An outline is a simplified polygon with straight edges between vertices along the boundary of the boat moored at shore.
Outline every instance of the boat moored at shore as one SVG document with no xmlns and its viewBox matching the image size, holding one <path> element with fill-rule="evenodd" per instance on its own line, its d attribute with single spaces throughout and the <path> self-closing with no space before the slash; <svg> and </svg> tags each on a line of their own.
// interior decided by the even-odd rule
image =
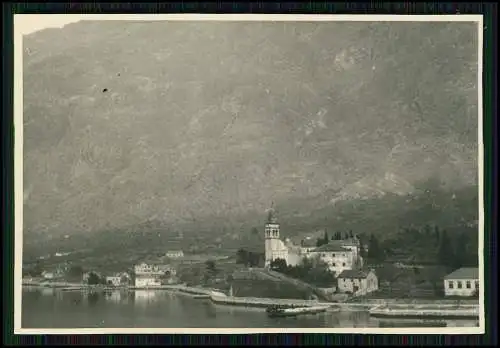
<svg viewBox="0 0 500 348">
<path fill-rule="evenodd" d="M 292 316 L 305 315 L 316 314 L 326 312 L 329 306 L 316 306 L 296 307 L 292 305 L 290 306 L 280 306 L 276 305 L 274 306 L 270 306 L 266 309 L 266 313 L 271 317 L 285 317 Z"/>
</svg>

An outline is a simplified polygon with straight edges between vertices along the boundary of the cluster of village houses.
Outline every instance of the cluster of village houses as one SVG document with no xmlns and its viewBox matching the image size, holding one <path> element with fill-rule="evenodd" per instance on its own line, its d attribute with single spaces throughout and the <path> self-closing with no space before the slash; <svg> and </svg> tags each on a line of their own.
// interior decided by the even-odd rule
<svg viewBox="0 0 500 348">
<path fill-rule="evenodd" d="M 374 269 L 366 269 L 361 253 L 360 240 L 354 237 L 342 240 L 333 240 L 321 246 L 316 246 L 316 240 L 312 238 L 303 239 L 298 246 L 288 239 L 283 242 L 280 238 L 280 225 L 271 209 L 265 227 L 265 267 L 269 268 L 272 262 L 278 259 L 286 260 L 287 265 L 295 266 L 300 264 L 305 259 L 318 259 L 324 262 L 337 279 L 336 291 L 342 293 L 348 293 L 359 296 L 379 290 L 379 282 Z M 149 288 L 177 282 L 176 275 L 176 269 L 170 265 L 160 264 L 142 263 L 134 267 L 134 277 L 125 272 L 115 274 L 104 277 L 97 272 L 93 272 L 101 279 L 105 279 L 106 284 L 113 286 L 134 286 L 138 288 Z M 449 296 L 473 296 L 479 289 L 479 273 L 477 268 L 461 268 L 448 275 L 444 279 L 444 295 Z M 166 252 L 165 257 L 169 259 L 184 259 L 184 252 L 179 250 Z M 46 279 L 53 279 L 58 276 L 53 272 L 45 272 L 42 276 Z M 87 284 L 91 271 L 83 274 L 83 282 Z"/>
<path fill-rule="evenodd" d="M 316 245 L 316 240 L 310 237 L 302 240 L 298 246 L 289 239 L 282 241 L 280 237 L 280 225 L 273 210 L 270 209 L 265 227 L 265 267 L 270 267 L 272 262 L 278 259 L 286 260 L 287 265 L 297 266 L 305 259 L 316 259 L 324 262 L 337 279 L 337 292 L 361 296 L 379 290 L 378 278 L 374 269 L 366 269 L 360 252 L 362 247 L 366 250 L 366 246 L 361 246 L 359 239 L 355 237 L 342 240 L 333 240 L 321 246 Z M 479 275 L 478 268 L 461 268 L 444 277 L 444 296 L 473 296 L 479 289 Z M 403 264 L 395 266 L 404 268 Z"/>
<path fill-rule="evenodd" d="M 93 271 L 85 272 L 82 277 L 82 282 L 87 285 L 92 274 L 93 274 L 110 286 L 120 287 L 121 286 L 131 286 L 139 288 L 145 288 L 156 287 L 167 284 L 172 284 L 177 282 L 176 275 L 176 269 L 170 265 L 158 263 L 146 263 L 144 262 L 134 267 L 133 276 L 127 272 L 120 272 L 110 275 L 104 275 L 97 271 Z M 42 273 L 42 277 L 47 280 L 56 280 L 63 277 L 68 270 L 67 267 L 60 267 L 55 271 L 45 271 Z M 179 251 L 168 251 L 165 255 L 166 258 L 171 259 L 177 259 L 185 257 L 183 251 Z"/>
</svg>

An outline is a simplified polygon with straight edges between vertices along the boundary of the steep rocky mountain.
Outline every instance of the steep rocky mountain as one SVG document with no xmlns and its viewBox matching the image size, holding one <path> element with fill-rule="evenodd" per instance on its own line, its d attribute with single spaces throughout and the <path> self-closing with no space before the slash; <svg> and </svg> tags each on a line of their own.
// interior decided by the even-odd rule
<svg viewBox="0 0 500 348">
<path fill-rule="evenodd" d="M 440 188 L 447 192 L 477 185 L 477 28 L 471 23 L 381 23 L 178 22 L 138 22 L 102 21 L 81 22 L 28 35 L 24 39 L 24 225 L 26 233 L 75 234 L 126 228 L 154 221 L 165 227 L 205 221 L 244 223 L 247 216 L 260 217 L 273 200 L 285 215 L 303 222 L 305 216 L 331 216 L 351 201 L 398 200 L 415 193 L 417 184 L 430 178 L 440 181 Z"/>
</svg>

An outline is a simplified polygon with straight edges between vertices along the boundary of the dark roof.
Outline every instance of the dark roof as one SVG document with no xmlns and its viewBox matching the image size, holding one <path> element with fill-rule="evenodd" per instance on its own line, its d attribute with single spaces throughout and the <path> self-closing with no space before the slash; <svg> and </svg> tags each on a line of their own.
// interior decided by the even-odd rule
<svg viewBox="0 0 500 348">
<path fill-rule="evenodd" d="M 330 244 L 326 244 L 314 249 L 313 251 L 316 252 L 348 252 L 352 250 L 345 248 L 342 246 L 336 243 L 328 243 Z"/>
<path fill-rule="evenodd" d="M 310 238 L 306 238 L 301 242 L 301 246 L 304 247 L 316 247 L 316 243 L 317 243 L 316 239 Z"/>
<path fill-rule="evenodd" d="M 449 274 L 444 277 L 446 279 L 479 279 L 479 275 L 478 268 L 460 268 Z"/>
<path fill-rule="evenodd" d="M 337 277 L 340 278 L 359 279 L 363 279 L 367 277 L 370 272 L 369 271 L 353 270 L 345 270 Z"/>
<path fill-rule="evenodd" d="M 347 245 L 356 246 L 360 245 L 360 243 L 358 239 L 354 238 L 349 238 L 347 239 L 346 239 L 338 241 L 339 242 L 342 244 Z"/>
</svg>

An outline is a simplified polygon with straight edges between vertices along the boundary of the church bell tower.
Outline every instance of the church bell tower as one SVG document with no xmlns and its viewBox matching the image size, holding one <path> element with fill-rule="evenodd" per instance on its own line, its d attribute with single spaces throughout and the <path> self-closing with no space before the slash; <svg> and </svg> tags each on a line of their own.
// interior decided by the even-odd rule
<svg viewBox="0 0 500 348">
<path fill-rule="evenodd" d="M 269 267 L 271 262 L 277 257 L 277 253 L 279 253 L 280 247 L 280 228 L 273 205 L 268 211 L 267 220 L 265 226 L 265 263 L 266 267 Z"/>
</svg>

